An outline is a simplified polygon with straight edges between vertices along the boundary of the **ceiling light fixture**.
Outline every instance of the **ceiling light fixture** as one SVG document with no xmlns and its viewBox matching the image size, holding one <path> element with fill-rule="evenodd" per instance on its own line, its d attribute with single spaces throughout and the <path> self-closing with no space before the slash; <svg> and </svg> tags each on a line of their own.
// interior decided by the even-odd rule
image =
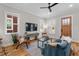
<svg viewBox="0 0 79 59">
<path fill-rule="evenodd" d="M 72 3 L 71 5 L 70 3 L 69 7 L 73 7 Z"/>
</svg>

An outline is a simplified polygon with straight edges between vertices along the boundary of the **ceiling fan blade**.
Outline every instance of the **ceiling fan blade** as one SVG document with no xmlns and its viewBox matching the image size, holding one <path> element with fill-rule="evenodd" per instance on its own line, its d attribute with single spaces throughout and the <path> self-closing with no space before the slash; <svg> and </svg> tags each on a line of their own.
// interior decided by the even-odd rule
<svg viewBox="0 0 79 59">
<path fill-rule="evenodd" d="M 49 11 L 52 12 L 51 8 L 49 8 Z"/>
<path fill-rule="evenodd" d="M 54 4 L 49 7 L 52 7 L 58 4 L 59 3 L 54 3 Z"/>
<path fill-rule="evenodd" d="M 49 7 L 40 7 L 40 9 L 47 8 Z"/>
</svg>

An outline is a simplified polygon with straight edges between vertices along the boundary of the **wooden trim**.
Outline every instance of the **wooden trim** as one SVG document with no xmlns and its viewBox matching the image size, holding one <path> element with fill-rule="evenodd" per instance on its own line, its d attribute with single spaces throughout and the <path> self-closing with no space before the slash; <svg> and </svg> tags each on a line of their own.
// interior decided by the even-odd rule
<svg viewBox="0 0 79 59">
<path fill-rule="evenodd" d="M 67 16 L 61 18 L 61 32 L 62 32 L 62 28 L 63 26 L 67 26 L 68 25 L 62 25 L 62 20 L 64 19 L 68 19 L 69 17 L 70 21 L 70 25 L 69 23 L 70 26 L 68 27 L 71 27 L 70 29 L 71 31 L 70 37 L 72 37 L 72 22 L 72 16 L 68 16 L 66 17 Z M 62 33 L 61 34 L 62 37 Z"/>
</svg>

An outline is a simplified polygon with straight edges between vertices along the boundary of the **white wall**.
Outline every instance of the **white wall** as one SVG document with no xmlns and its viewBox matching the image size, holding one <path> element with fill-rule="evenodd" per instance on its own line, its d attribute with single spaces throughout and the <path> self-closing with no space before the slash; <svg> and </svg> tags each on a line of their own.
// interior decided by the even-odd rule
<svg viewBox="0 0 79 59">
<path fill-rule="evenodd" d="M 52 21 L 53 20 L 57 21 L 55 23 L 56 23 L 55 28 L 55 36 L 54 34 L 55 38 L 59 39 L 58 38 L 60 37 L 61 33 L 61 17 L 67 16 L 71 15 L 72 17 L 72 39 L 75 40 L 79 40 L 79 12 L 75 13 L 65 15 L 59 16 L 55 18 L 51 18 L 50 22 L 54 23 Z M 48 18 L 48 20 L 49 20 L 49 19 Z M 48 21 L 47 20 L 47 22 L 48 22 Z M 52 26 L 52 25 L 51 24 L 51 26 Z"/>
<path fill-rule="evenodd" d="M 79 40 L 79 13 L 75 13 L 77 14 L 73 14 L 73 22 L 72 29 L 73 27 L 72 34 L 72 38 L 75 40 Z"/>
<path fill-rule="evenodd" d="M 54 37 L 55 35 L 55 29 L 54 31 L 55 27 L 56 23 L 55 25 L 56 20 L 54 19 L 46 19 L 46 23 L 47 27 L 46 32 L 48 33 L 49 37 Z M 54 26 L 54 30 L 53 28 Z"/>
<path fill-rule="evenodd" d="M 5 46 L 13 44 L 12 39 L 10 34 L 5 34 L 5 14 L 8 12 L 15 13 L 19 15 L 19 35 L 22 35 L 23 37 L 25 30 L 25 23 L 27 22 L 34 23 L 38 24 L 38 33 L 40 30 L 40 20 L 44 20 L 40 18 L 32 15 L 28 13 L 15 9 L 11 8 L 6 6 L 0 5 L 0 35 L 4 36 L 3 37 L 3 46 Z"/>
</svg>

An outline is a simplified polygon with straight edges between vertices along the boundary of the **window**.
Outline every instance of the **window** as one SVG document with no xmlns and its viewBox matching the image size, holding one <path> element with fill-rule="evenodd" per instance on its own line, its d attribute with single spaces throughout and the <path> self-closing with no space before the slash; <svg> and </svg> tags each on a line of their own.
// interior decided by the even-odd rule
<svg viewBox="0 0 79 59">
<path fill-rule="evenodd" d="M 63 18 L 62 21 L 63 25 L 67 25 L 70 24 L 70 18 L 68 16 L 67 18 Z"/>
<path fill-rule="evenodd" d="M 6 17 L 6 33 L 17 33 L 18 31 L 18 17 L 15 15 L 7 14 Z"/>
<path fill-rule="evenodd" d="M 6 21 L 7 27 L 8 30 L 12 30 L 13 26 L 12 28 L 13 20 L 11 18 L 7 18 L 7 23 Z"/>
</svg>

